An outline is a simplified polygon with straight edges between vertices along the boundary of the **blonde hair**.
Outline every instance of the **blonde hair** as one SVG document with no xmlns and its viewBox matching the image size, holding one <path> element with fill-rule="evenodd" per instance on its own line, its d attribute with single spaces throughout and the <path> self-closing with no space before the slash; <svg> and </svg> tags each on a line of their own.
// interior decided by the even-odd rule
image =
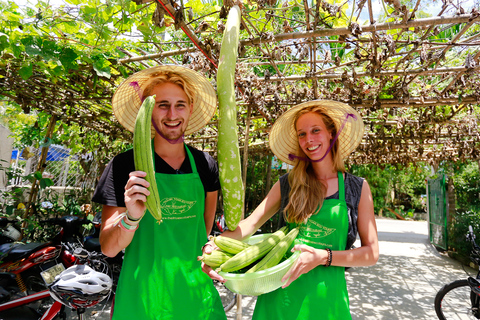
<svg viewBox="0 0 480 320">
<path fill-rule="evenodd" d="M 327 187 L 325 182 L 317 179 L 313 170 L 312 162 L 306 161 L 296 158 L 294 167 L 289 174 L 288 179 L 291 189 L 289 195 L 289 201 L 284 211 L 285 220 L 291 223 L 305 223 L 310 216 L 314 214 L 322 205 L 326 195 Z M 337 133 L 337 128 L 333 119 L 324 112 L 325 107 L 317 106 L 311 106 L 300 110 L 296 114 L 293 122 L 295 126 L 300 116 L 310 112 L 314 112 L 320 115 L 328 131 L 335 137 Z M 332 158 L 335 172 L 345 172 L 345 167 L 339 151 L 339 140 L 337 139 L 330 151 Z M 306 158 L 306 156 L 302 149 L 298 146 L 297 151 L 299 157 Z"/>
<path fill-rule="evenodd" d="M 143 96 L 146 97 L 151 95 L 151 93 L 156 86 L 165 83 L 172 83 L 177 85 L 181 87 L 185 92 L 189 100 L 189 104 L 193 106 L 195 99 L 195 92 L 191 84 L 183 78 L 177 74 L 172 72 L 166 72 L 164 73 L 156 73 L 151 75 L 151 79 L 147 83 L 143 91 Z"/>
</svg>

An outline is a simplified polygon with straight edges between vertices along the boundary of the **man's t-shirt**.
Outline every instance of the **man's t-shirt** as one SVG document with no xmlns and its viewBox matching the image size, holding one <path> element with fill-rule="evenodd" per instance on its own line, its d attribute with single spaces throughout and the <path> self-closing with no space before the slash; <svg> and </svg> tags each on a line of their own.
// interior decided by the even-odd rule
<svg viewBox="0 0 480 320">
<path fill-rule="evenodd" d="M 129 173 L 135 170 L 133 148 L 114 157 L 107 166 L 100 179 L 93 196 L 92 201 L 109 206 L 125 207 L 124 196 L 125 186 L 129 178 Z M 197 171 L 202 182 L 205 192 L 210 192 L 219 190 L 220 186 L 217 162 L 207 153 L 196 149 L 190 146 L 187 146 L 191 152 L 197 168 Z M 192 173 L 189 157 L 187 155 L 179 170 L 174 169 L 159 156 L 155 152 L 155 169 L 157 173 L 170 174 Z"/>
</svg>

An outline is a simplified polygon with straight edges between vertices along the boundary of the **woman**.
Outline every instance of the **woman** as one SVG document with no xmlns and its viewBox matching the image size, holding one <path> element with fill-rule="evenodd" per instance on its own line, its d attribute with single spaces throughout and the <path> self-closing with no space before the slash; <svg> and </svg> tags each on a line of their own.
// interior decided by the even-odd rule
<svg viewBox="0 0 480 320">
<path fill-rule="evenodd" d="M 297 238 L 301 243 L 294 246 L 292 251 L 301 250 L 299 258 L 283 278 L 285 282 L 282 288 L 258 297 L 252 319 L 351 319 L 348 295 L 344 271 L 346 267 L 367 266 L 376 264 L 378 257 L 378 241 L 371 193 L 368 183 L 363 179 L 346 173 L 343 161 L 359 144 L 363 136 L 364 126 L 359 114 L 348 105 L 333 101 L 319 100 L 301 104 L 291 109 L 281 116 L 274 125 L 270 134 L 270 145 L 273 152 L 279 159 L 294 166 L 291 172 L 281 177 L 263 201 L 248 218 L 240 222 L 235 231 L 227 231 L 223 235 L 238 239 L 245 239 L 257 230 L 278 211 L 283 212 L 285 220 L 290 228 L 297 226 L 301 229 Z M 212 279 L 225 280 L 204 264 L 203 269 Z M 358 233 L 362 245 L 354 249 L 350 249 Z M 206 252 L 213 250 L 207 246 Z"/>
</svg>

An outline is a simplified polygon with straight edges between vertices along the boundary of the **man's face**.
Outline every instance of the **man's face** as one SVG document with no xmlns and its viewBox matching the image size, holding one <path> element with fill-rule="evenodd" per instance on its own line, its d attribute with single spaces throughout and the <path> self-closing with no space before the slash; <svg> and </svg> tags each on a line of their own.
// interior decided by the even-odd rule
<svg viewBox="0 0 480 320">
<path fill-rule="evenodd" d="M 160 84 L 153 88 L 151 95 L 156 95 L 156 102 L 152 117 L 159 130 L 164 137 L 171 140 L 175 140 L 181 137 L 184 133 L 187 127 L 190 116 L 192 114 L 193 108 L 184 90 L 180 86 L 168 82 Z"/>
</svg>

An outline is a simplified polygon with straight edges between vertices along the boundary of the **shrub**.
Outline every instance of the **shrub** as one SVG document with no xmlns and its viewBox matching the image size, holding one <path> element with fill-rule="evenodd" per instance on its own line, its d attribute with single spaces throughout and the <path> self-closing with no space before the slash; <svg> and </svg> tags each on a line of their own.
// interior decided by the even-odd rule
<svg viewBox="0 0 480 320">
<path fill-rule="evenodd" d="M 480 210 L 467 210 L 465 211 L 458 211 L 449 227 L 448 234 L 448 242 L 449 250 L 455 251 L 462 256 L 466 257 L 470 256 L 472 247 L 470 242 L 466 240 L 466 236 L 468 232 L 468 227 L 472 226 L 474 232 L 478 239 L 480 239 Z"/>
</svg>

